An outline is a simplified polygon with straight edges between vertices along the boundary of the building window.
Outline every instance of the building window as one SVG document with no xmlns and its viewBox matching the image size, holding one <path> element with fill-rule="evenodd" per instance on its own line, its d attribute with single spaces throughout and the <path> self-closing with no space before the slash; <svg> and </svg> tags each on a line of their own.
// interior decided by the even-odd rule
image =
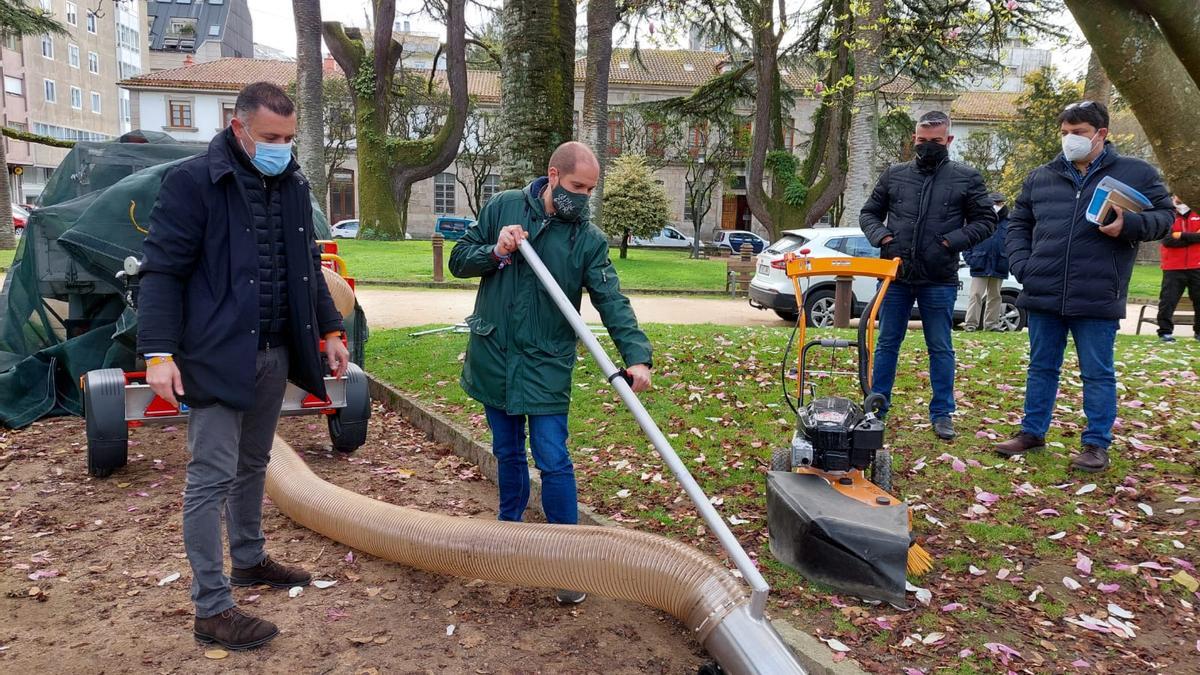
<svg viewBox="0 0 1200 675">
<path fill-rule="evenodd" d="M 645 150 L 646 155 L 650 157 L 663 158 L 665 150 L 665 133 L 663 124 L 656 122 L 652 122 L 647 125 L 647 142 Z"/>
<path fill-rule="evenodd" d="M 82 109 L 82 92 L 80 88 L 71 85 L 70 90 L 70 101 L 72 109 Z"/>
<path fill-rule="evenodd" d="M 53 39 L 48 35 L 42 37 L 41 44 L 41 53 L 44 58 L 53 59 L 54 57 L 54 50 Z"/>
<path fill-rule="evenodd" d="M 53 7 L 52 0 L 41 0 L 41 6 L 44 12 L 53 14 Z"/>
<path fill-rule="evenodd" d="M 47 79 L 44 82 L 44 100 L 48 103 L 56 103 L 56 86 L 55 81 Z"/>
<path fill-rule="evenodd" d="M 119 111 L 120 119 L 125 122 L 131 122 L 130 100 L 123 98 L 119 98 Z"/>
<path fill-rule="evenodd" d="M 700 124 L 696 124 L 691 127 L 689 131 L 688 142 L 688 153 L 693 158 L 703 154 L 708 142 L 706 125 Z"/>
<path fill-rule="evenodd" d="M 223 4 L 224 0 L 208 0 L 208 4 L 215 5 L 219 5 Z"/>
<path fill-rule="evenodd" d="M 455 214 L 455 178 L 454 174 L 448 173 L 441 173 L 434 177 L 434 214 Z"/>
<path fill-rule="evenodd" d="M 581 120 L 579 111 L 573 111 L 573 140 L 579 141 L 581 136 Z"/>
<path fill-rule="evenodd" d="M 77 69 L 80 67 L 80 55 L 79 46 L 72 44 L 68 44 L 68 60 L 70 67 Z"/>
<path fill-rule="evenodd" d="M 66 19 L 67 23 L 73 26 L 78 26 L 77 17 L 77 5 L 73 2 L 66 2 Z"/>
<path fill-rule="evenodd" d="M 34 122 L 33 127 L 33 133 L 64 140 L 83 141 L 91 141 L 96 142 L 108 140 L 112 137 L 102 133 Z M 48 179 L 54 168 L 43 168 L 45 172 L 43 182 Z"/>
<path fill-rule="evenodd" d="M 230 126 L 231 121 L 236 115 L 235 102 L 222 102 L 221 106 L 222 114 L 222 128 Z"/>
<path fill-rule="evenodd" d="M 87 29 L 88 33 L 95 34 L 97 33 L 97 16 L 93 12 L 89 11 L 87 15 Z"/>
<path fill-rule="evenodd" d="M 693 215 L 692 200 L 693 186 L 691 182 L 686 182 L 684 191 L 683 200 L 684 205 L 683 218 L 685 222 L 690 224 L 693 223 Z"/>
<path fill-rule="evenodd" d="M 192 102 L 187 100 L 171 100 L 169 103 L 169 126 L 175 128 L 193 128 Z"/>
<path fill-rule="evenodd" d="M 93 74 L 99 74 L 100 70 L 99 60 L 99 56 L 97 52 L 88 52 L 89 72 Z"/>
<path fill-rule="evenodd" d="M 209 37 L 210 36 L 216 37 L 220 35 L 220 25 L 210 25 L 208 33 Z"/>
<path fill-rule="evenodd" d="M 486 204 L 496 193 L 500 191 L 500 176 L 495 174 L 489 174 L 482 185 L 481 196 L 482 202 Z"/>
<path fill-rule="evenodd" d="M 91 92 L 91 111 L 94 113 L 101 113 L 101 94 L 97 92 Z"/>
<path fill-rule="evenodd" d="M 5 33 L 3 36 L 3 43 L 5 48 L 14 51 L 18 51 L 19 47 L 19 41 L 15 33 Z"/>
<path fill-rule="evenodd" d="M 795 139 L 795 123 L 793 118 L 788 117 L 783 120 L 783 132 L 785 139 L 785 145 L 789 152 L 793 151 Z"/>
<path fill-rule="evenodd" d="M 17 96 L 24 96 L 23 80 L 16 77 L 5 75 L 4 78 L 4 93 Z"/>
<path fill-rule="evenodd" d="M 608 154 L 613 157 L 620 155 L 623 147 L 623 112 L 610 111 L 608 123 Z"/>
</svg>

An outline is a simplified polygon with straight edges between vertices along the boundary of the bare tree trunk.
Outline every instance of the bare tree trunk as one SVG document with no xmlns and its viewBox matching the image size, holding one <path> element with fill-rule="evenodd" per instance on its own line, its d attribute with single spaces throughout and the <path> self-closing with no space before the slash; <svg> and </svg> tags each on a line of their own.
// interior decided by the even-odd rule
<svg viewBox="0 0 1200 675">
<path fill-rule="evenodd" d="M 571 139 L 574 104 L 574 63 L 576 4 L 574 0 L 505 0 L 502 16 L 504 41 L 501 107 L 506 137 L 502 181 L 504 187 L 519 187 L 545 172 L 550 155 L 557 146 Z"/>
<path fill-rule="evenodd" d="M 0 168 L 3 168 L 3 173 L 0 177 L 0 250 L 11 250 L 15 248 L 16 242 L 11 206 L 13 200 L 10 194 L 6 153 L 7 139 L 0 135 Z"/>
<path fill-rule="evenodd" d="M 768 229 L 774 239 L 780 229 L 767 206 L 769 198 L 763 186 L 767 153 L 772 149 L 772 107 L 780 105 L 776 98 L 779 75 L 777 64 L 779 38 L 775 33 L 772 17 L 772 0 L 759 0 L 759 24 L 753 36 L 754 68 L 758 90 L 755 100 L 754 128 L 747 184 L 747 202 L 752 214 Z"/>
<path fill-rule="evenodd" d="M 587 10 L 587 55 L 582 117 L 582 140 L 591 147 L 600 165 L 599 179 L 591 200 L 591 212 L 593 221 L 600 226 L 605 172 L 607 166 L 608 134 L 608 96 L 612 51 L 612 34 L 617 18 L 616 0 L 589 0 Z"/>
<path fill-rule="evenodd" d="M 1177 0 L 1137 0 L 1134 4 L 1139 6 L 1146 12 L 1153 16 L 1175 55 L 1181 62 L 1196 84 L 1200 86 L 1200 15 L 1194 2 L 1181 2 Z"/>
<path fill-rule="evenodd" d="M 1175 52 L 1162 32 L 1151 15 L 1121 0 L 1066 0 L 1066 4 L 1097 55 L 1108 76 L 1130 105 L 1150 140 L 1157 158 L 1173 190 L 1186 201 L 1200 202 L 1200 137 L 1193 132 L 1200 124 L 1200 95 L 1189 72 L 1200 73 L 1200 63 L 1181 61 L 1181 56 L 1197 53 L 1192 49 Z M 1169 4 L 1142 0 L 1146 6 Z M 1192 42 L 1200 41 L 1200 37 L 1192 33 Z"/>
<path fill-rule="evenodd" d="M 1089 59 L 1085 82 L 1084 99 L 1103 103 L 1107 108 L 1111 103 L 1112 84 L 1100 63 L 1095 50 L 1093 49 Z"/>
<path fill-rule="evenodd" d="M 873 188 L 875 177 L 874 161 L 878 136 L 878 102 L 877 93 L 879 69 L 878 54 L 882 38 L 879 22 L 884 13 L 884 0 L 869 0 L 865 8 L 866 12 L 854 16 L 854 44 L 853 57 L 855 81 L 855 107 L 852 112 L 848 136 L 848 166 L 843 208 L 850 217 L 852 224 L 857 224 L 857 217 Z"/>
<path fill-rule="evenodd" d="M 313 196 L 323 209 L 328 209 L 324 150 L 325 146 L 325 129 L 322 90 L 323 75 L 321 45 L 322 41 L 321 13 L 319 0 L 292 0 L 297 36 L 297 77 L 296 84 L 299 119 L 299 161 L 303 171 L 309 182 Z"/>
</svg>

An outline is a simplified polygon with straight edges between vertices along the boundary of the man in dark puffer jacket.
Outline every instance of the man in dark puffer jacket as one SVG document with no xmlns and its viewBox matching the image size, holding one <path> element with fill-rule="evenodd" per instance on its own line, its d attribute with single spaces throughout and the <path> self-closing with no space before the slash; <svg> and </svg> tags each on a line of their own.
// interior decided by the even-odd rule
<svg viewBox="0 0 1200 675">
<path fill-rule="evenodd" d="M 1082 451 L 1072 459 L 1071 467 L 1088 472 L 1100 472 L 1109 465 L 1108 451 L 1118 406 L 1113 351 L 1120 319 L 1125 317 L 1127 292 L 1139 242 L 1160 240 L 1169 231 L 1173 218 L 1172 203 L 1156 169 L 1140 159 L 1120 156 L 1107 140 L 1109 115 L 1102 103 L 1085 101 L 1068 106 L 1059 116 L 1063 154 L 1029 174 L 1010 217 L 1006 244 L 1011 270 L 1024 287 L 1017 303 L 1028 312 L 1030 355 L 1022 428 L 1013 438 L 996 446 L 997 453 L 1008 457 L 1041 448 L 1051 422 L 1068 331 L 1072 335 L 1080 363 L 1086 428 L 1081 437 Z M 1117 208 L 1105 226 L 1086 221 L 1085 212 L 1098 182 L 1107 175 L 1143 193 L 1153 204 L 1139 214 Z"/>
<path fill-rule="evenodd" d="M 935 434 L 946 441 L 956 437 L 950 417 L 955 408 L 953 389 L 955 363 L 952 342 L 953 309 L 959 282 L 959 254 L 988 238 L 995 227 L 996 216 L 980 173 L 971 167 L 948 159 L 947 148 L 954 138 L 950 133 L 951 122 L 947 114 L 935 110 L 920 117 L 914 135 L 916 160 L 887 167 L 860 213 L 860 224 L 871 244 L 881 249 L 881 258 L 901 258 L 899 277 L 890 287 L 880 307 L 880 334 L 874 357 L 871 389 L 890 400 L 901 342 L 904 338 L 914 302 L 919 305 L 923 333 L 930 359 L 930 379 L 933 392 L 929 408 Z"/>
</svg>

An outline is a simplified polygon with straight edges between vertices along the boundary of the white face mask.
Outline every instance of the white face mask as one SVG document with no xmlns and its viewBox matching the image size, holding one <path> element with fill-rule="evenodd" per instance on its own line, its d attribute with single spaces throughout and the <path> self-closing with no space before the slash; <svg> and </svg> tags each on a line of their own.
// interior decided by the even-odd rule
<svg viewBox="0 0 1200 675">
<path fill-rule="evenodd" d="M 1180 215 L 1185 215 L 1190 209 L 1186 204 L 1180 203 L 1175 206 L 1175 208 Z"/>
<path fill-rule="evenodd" d="M 1064 156 L 1068 161 L 1079 161 L 1084 159 L 1092 152 L 1092 139 L 1087 137 L 1075 134 L 1069 134 L 1061 137 L 1061 143 Z"/>
<path fill-rule="evenodd" d="M 994 204 L 993 207 L 994 212 L 998 213 L 1002 210 L 1003 206 L 1004 205 L 998 204 Z"/>
</svg>

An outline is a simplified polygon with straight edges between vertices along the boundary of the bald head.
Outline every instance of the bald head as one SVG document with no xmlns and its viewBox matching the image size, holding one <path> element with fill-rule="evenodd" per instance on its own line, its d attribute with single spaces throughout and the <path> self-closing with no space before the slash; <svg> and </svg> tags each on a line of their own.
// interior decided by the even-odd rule
<svg viewBox="0 0 1200 675">
<path fill-rule="evenodd" d="M 598 162 L 593 152 L 585 143 L 571 141 L 562 144 L 553 152 L 549 161 L 549 168 L 556 169 L 559 175 L 563 176 L 575 173 L 577 169 L 585 169 L 593 166 L 598 172 Z"/>
</svg>

